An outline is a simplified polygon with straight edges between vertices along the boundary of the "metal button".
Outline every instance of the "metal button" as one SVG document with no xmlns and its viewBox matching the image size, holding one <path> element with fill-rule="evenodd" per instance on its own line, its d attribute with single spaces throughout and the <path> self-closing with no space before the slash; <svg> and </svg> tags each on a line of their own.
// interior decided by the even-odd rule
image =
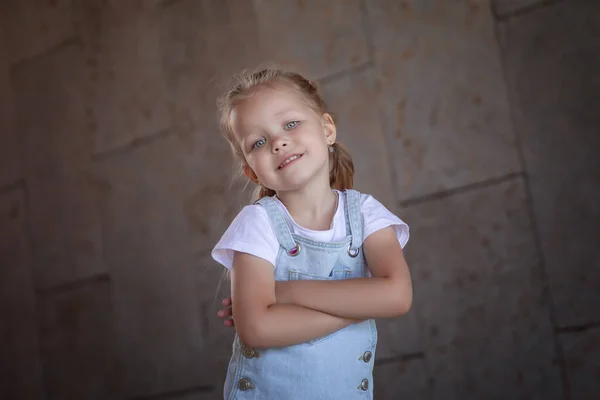
<svg viewBox="0 0 600 400">
<path fill-rule="evenodd" d="M 244 357 L 249 358 L 258 357 L 258 353 L 252 348 L 244 344 L 242 344 L 242 352 L 244 356 Z"/>
<path fill-rule="evenodd" d="M 243 391 L 250 390 L 248 389 L 253 389 L 254 387 L 251 383 L 247 378 L 243 378 L 238 381 L 238 388 Z"/>
<path fill-rule="evenodd" d="M 295 242 L 295 247 L 294 247 L 288 251 L 288 253 L 291 257 L 295 257 L 300 253 L 301 249 L 301 248 L 300 244 L 296 243 Z"/>
<path fill-rule="evenodd" d="M 358 389 L 359 389 L 366 392 L 368 389 L 369 391 L 369 380 L 367 379 L 363 379 L 359 386 L 358 384 Z"/>
<path fill-rule="evenodd" d="M 350 257 L 355 258 L 357 256 L 358 256 L 360 249 L 358 248 L 354 249 L 349 245 L 347 250 Z"/>
<path fill-rule="evenodd" d="M 361 358 L 365 363 L 369 363 L 372 357 L 372 353 L 370 351 L 366 351 L 362 356 Z"/>
<path fill-rule="evenodd" d="M 358 388 L 364 391 L 367 391 L 369 387 L 369 383 L 368 379 L 363 379 L 361 382 L 361 383 Z"/>
</svg>

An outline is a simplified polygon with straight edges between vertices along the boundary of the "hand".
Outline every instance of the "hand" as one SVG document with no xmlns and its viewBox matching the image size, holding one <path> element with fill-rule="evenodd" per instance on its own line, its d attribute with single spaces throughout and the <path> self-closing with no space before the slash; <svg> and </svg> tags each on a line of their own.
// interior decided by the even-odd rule
<svg viewBox="0 0 600 400">
<path fill-rule="evenodd" d="M 232 306 L 231 308 L 232 302 L 231 297 L 230 297 L 223 299 L 222 304 L 226 308 L 223 308 L 217 312 L 217 316 L 220 318 L 224 318 L 224 325 L 228 327 L 234 327 L 234 321 L 232 315 Z"/>
</svg>

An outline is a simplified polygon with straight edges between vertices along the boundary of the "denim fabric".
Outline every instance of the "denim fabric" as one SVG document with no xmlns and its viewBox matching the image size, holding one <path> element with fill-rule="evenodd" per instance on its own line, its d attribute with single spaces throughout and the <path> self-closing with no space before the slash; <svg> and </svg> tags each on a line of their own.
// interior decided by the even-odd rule
<svg viewBox="0 0 600 400">
<path fill-rule="evenodd" d="M 242 343 L 236 334 L 233 346 L 233 354 L 230 361 L 224 388 L 224 399 L 315 400 L 335 400 L 372 399 L 373 387 L 373 369 L 377 339 L 377 332 L 374 320 L 368 320 L 345 328 L 320 338 L 304 343 L 281 348 L 253 349 Z M 318 242 L 293 234 L 274 199 L 266 197 L 256 202 L 265 208 L 274 227 L 280 246 L 276 262 L 275 281 L 298 280 L 332 280 L 365 277 L 370 276 L 362 250 L 363 239 L 360 194 L 352 189 L 343 192 L 346 197 L 346 239 L 341 242 Z"/>
</svg>

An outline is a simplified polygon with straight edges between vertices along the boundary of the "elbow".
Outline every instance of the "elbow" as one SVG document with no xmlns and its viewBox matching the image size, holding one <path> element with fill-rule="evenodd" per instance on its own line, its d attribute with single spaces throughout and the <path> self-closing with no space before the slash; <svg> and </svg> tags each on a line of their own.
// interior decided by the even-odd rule
<svg viewBox="0 0 600 400">
<path fill-rule="evenodd" d="M 248 326 L 244 326 L 242 327 L 236 326 L 237 333 L 241 341 L 246 345 L 253 348 L 269 347 L 265 345 L 266 340 L 262 331 L 257 325 L 250 325 Z"/>
<path fill-rule="evenodd" d="M 397 316 L 402 316 L 407 314 L 410 310 L 412 306 L 412 296 L 404 296 L 401 300 L 397 306 L 396 315 Z"/>
<path fill-rule="evenodd" d="M 240 340 L 246 345 L 253 348 L 264 348 L 273 347 L 273 339 L 272 329 L 268 328 L 273 325 L 270 324 L 269 311 L 270 306 L 265 307 L 267 308 L 247 313 L 243 317 L 236 319 L 235 325 L 237 334 Z"/>
<path fill-rule="evenodd" d="M 412 306 L 413 298 L 412 288 L 409 284 L 409 288 L 405 285 L 401 285 L 403 286 L 395 289 L 395 295 L 393 296 L 392 307 L 391 314 L 392 312 L 392 317 L 399 317 L 407 314 L 410 310 Z"/>
<path fill-rule="evenodd" d="M 269 328 L 268 318 L 264 317 L 255 317 L 254 319 L 245 321 L 241 324 L 236 323 L 236 331 L 241 341 L 248 346 L 254 348 L 263 348 L 274 347 L 272 331 Z"/>
<path fill-rule="evenodd" d="M 402 298 L 394 302 L 394 306 L 392 310 L 391 311 L 392 317 L 399 317 L 405 315 L 410 311 L 412 304 L 412 298 L 410 298 L 402 297 Z"/>
</svg>

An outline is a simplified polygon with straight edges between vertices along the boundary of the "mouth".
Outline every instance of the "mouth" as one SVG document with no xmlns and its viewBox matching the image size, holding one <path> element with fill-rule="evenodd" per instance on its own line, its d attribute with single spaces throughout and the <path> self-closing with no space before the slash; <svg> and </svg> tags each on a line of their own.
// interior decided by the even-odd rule
<svg viewBox="0 0 600 400">
<path fill-rule="evenodd" d="M 302 154 L 295 154 L 285 159 L 277 168 L 277 170 L 280 170 L 284 168 L 295 161 L 299 159 L 304 155 Z"/>
</svg>

